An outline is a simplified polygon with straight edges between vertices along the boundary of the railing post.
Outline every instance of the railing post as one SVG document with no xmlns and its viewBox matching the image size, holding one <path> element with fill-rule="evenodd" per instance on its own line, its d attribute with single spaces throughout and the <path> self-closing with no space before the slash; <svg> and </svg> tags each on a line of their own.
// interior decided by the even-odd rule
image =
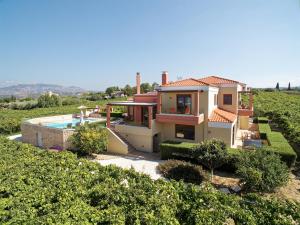
<svg viewBox="0 0 300 225">
<path fill-rule="evenodd" d="M 195 112 L 195 116 L 199 116 L 199 112 L 200 114 L 199 109 L 199 102 L 200 98 L 199 95 L 199 91 L 197 91 L 195 95 L 195 103 L 196 101 L 194 112 Z"/>
<path fill-rule="evenodd" d="M 157 114 L 160 114 L 161 112 L 161 94 L 162 93 L 158 92 L 157 97 Z"/>
<path fill-rule="evenodd" d="M 249 101 L 249 109 L 252 110 L 253 106 L 253 96 L 252 92 L 250 92 Z"/>
<path fill-rule="evenodd" d="M 110 119 L 111 107 L 112 106 L 108 105 L 106 107 L 106 112 L 107 124 L 107 128 L 110 128 L 111 126 Z"/>
<path fill-rule="evenodd" d="M 152 106 L 148 106 L 148 128 L 151 129 L 152 127 L 152 123 L 153 115 L 152 117 L 153 113 L 153 107 Z"/>
</svg>

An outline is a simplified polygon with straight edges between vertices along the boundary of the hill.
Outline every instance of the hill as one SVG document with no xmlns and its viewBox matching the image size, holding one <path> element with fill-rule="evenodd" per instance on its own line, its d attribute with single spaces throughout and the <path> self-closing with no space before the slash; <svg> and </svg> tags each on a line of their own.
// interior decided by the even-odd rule
<svg viewBox="0 0 300 225">
<path fill-rule="evenodd" d="M 49 84 L 18 84 L 12 86 L 0 87 L 0 96 L 4 97 L 5 96 L 9 96 L 13 95 L 17 97 L 18 98 L 30 97 L 34 97 L 38 96 L 43 93 L 50 91 L 57 93 L 61 95 L 75 95 L 79 93 L 85 92 L 85 90 L 79 87 L 73 86 L 67 87 L 59 85 Z"/>
</svg>

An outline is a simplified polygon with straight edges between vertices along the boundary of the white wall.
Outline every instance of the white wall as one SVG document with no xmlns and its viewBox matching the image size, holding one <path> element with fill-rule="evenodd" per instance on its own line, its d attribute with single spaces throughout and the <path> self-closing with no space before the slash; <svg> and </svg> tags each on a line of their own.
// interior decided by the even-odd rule
<svg viewBox="0 0 300 225">
<path fill-rule="evenodd" d="M 214 105 L 214 96 L 216 93 L 217 95 L 219 90 L 218 88 L 210 87 L 209 86 L 208 95 L 208 115 L 209 117 L 214 109 L 215 109 L 215 107 L 216 109 L 218 104 Z"/>
</svg>

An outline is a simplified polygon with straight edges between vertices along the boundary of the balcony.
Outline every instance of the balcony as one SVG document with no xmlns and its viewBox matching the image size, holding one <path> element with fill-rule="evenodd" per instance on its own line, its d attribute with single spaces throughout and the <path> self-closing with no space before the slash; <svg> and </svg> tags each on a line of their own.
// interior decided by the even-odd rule
<svg viewBox="0 0 300 225">
<path fill-rule="evenodd" d="M 246 108 L 239 107 L 238 110 L 238 115 L 241 116 L 251 116 L 249 117 L 253 116 L 253 107 L 249 108 L 251 107 L 244 107 Z"/>
<path fill-rule="evenodd" d="M 239 94 L 239 100 L 238 115 L 241 116 L 253 116 L 253 95 L 251 91 L 240 91 Z M 248 101 L 247 103 L 247 99 L 248 97 Z"/>
<path fill-rule="evenodd" d="M 204 120 L 204 115 L 203 113 L 196 116 L 197 115 L 189 114 L 183 114 L 165 113 L 159 113 L 161 114 L 156 114 L 156 121 L 162 123 L 173 123 L 185 125 L 196 125 L 201 124 Z"/>
</svg>

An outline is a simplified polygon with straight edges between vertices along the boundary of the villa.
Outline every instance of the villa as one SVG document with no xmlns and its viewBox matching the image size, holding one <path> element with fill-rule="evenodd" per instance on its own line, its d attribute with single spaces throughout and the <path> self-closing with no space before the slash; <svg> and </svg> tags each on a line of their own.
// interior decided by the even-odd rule
<svg viewBox="0 0 300 225">
<path fill-rule="evenodd" d="M 230 147 L 237 147 L 236 140 L 237 133 L 239 129 L 247 130 L 249 127 L 249 117 L 253 117 L 253 97 L 250 88 L 247 88 L 246 84 L 232 80 L 215 76 L 204 77 L 200 79 L 196 78 L 192 78 L 171 82 L 169 81 L 167 72 L 163 72 L 161 83 L 156 89 L 156 91 L 142 94 L 140 92 L 141 75 L 137 73 L 136 78 L 137 94 L 135 94 L 132 101 L 112 102 L 108 103 L 106 108 L 107 114 L 107 128 L 109 131 L 109 138 L 108 151 L 112 152 L 125 154 L 132 149 L 147 152 L 158 152 L 160 143 L 167 140 L 191 142 L 200 142 L 207 139 L 217 138 L 222 140 Z M 122 106 L 126 108 L 125 118 L 117 121 L 111 121 L 111 117 L 112 107 L 118 107 Z M 248 96 L 247 102 L 244 102 L 241 96 L 243 94 Z"/>
</svg>

